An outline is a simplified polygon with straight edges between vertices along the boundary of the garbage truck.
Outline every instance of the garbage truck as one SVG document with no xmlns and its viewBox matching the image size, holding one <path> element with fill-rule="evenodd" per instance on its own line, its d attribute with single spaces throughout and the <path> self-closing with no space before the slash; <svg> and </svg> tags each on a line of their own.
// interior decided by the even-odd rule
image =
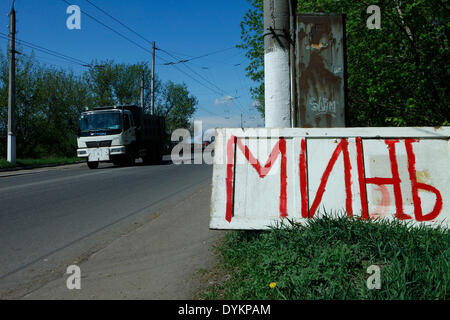
<svg viewBox="0 0 450 320">
<path fill-rule="evenodd" d="M 78 126 L 77 149 L 77 157 L 86 159 L 87 164 L 90 169 L 94 169 L 98 168 L 100 162 L 111 162 L 119 166 L 130 166 L 134 165 L 136 159 L 141 158 L 145 164 L 161 162 L 162 158 L 165 138 L 165 118 L 158 116 L 149 114 L 144 112 L 141 107 L 134 105 L 125 105 L 123 106 L 111 106 L 97 107 L 90 111 L 82 112 L 79 119 Z"/>
</svg>

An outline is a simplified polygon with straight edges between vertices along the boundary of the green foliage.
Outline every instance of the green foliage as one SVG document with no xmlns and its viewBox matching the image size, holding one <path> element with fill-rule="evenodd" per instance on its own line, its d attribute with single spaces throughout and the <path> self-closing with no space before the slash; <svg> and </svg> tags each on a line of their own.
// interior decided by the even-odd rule
<svg viewBox="0 0 450 320">
<path fill-rule="evenodd" d="M 417 0 L 411 1 L 389 0 L 364 0 L 360 1 L 344 0 L 339 1 L 331 0 L 298 0 L 298 12 L 337 12 L 346 14 L 346 26 L 348 74 L 348 121 L 351 126 L 421 126 L 444 125 L 449 123 L 448 86 L 450 79 L 449 27 L 448 16 L 450 9 L 444 1 L 436 0 Z M 241 25 L 243 43 L 241 47 L 246 50 L 251 63 L 247 70 L 249 76 L 260 84 L 253 90 L 254 98 L 263 101 L 263 42 L 263 0 L 248 0 L 253 7 L 245 16 Z M 365 12 L 370 5 L 378 5 L 381 10 L 381 30 L 371 30 L 366 27 L 366 22 L 370 15 Z"/>
<path fill-rule="evenodd" d="M 141 78 L 143 72 L 144 78 L 144 105 L 146 109 L 150 109 L 150 97 L 151 89 L 150 85 L 151 71 L 147 64 L 140 63 L 135 64 L 116 63 L 110 59 L 105 61 L 95 61 L 91 64 L 97 66 L 89 69 L 84 75 L 84 78 L 91 91 L 92 96 L 94 101 L 94 105 L 98 106 L 119 105 L 129 105 L 133 104 L 137 105 L 141 104 L 140 100 Z M 155 76 L 155 96 L 158 97 L 161 91 L 161 83 L 157 76 Z"/>
<path fill-rule="evenodd" d="M 263 39 L 264 29 L 263 0 L 248 0 L 252 6 L 243 18 L 242 22 L 240 23 L 242 44 L 237 46 L 245 50 L 246 50 L 246 55 L 250 60 L 250 64 L 246 68 L 247 74 L 251 79 L 259 84 L 257 87 L 251 88 L 251 93 L 258 103 L 255 108 L 264 116 L 264 70 L 263 66 L 264 62 L 264 43 Z"/>
<path fill-rule="evenodd" d="M 76 127 L 78 115 L 83 108 L 90 105 L 90 101 L 87 88 L 81 79 L 72 72 L 41 65 L 32 57 L 18 56 L 16 70 L 16 102 L 17 122 L 16 141 L 18 153 L 17 157 L 28 158 L 38 158 L 46 156 L 75 156 L 76 148 Z M 8 58 L 0 51 L 0 130 L 3 134 L 0 146 L 0 155 L 6 155 L 6 138 L 8 99 Z"/>
<path fill-rule="evenodd" d="M 151 71 L 147 64 L 133 64 L 115 63 L 112 61 L 96 61 L 92 64 L 100 67 L 91 68 L 86 72 L 84 76 L 89 87 L 92 91 L 91 94 L 94 101 L 94 105 L 122 105 L 133 104 L 140 105 L 140 91 L 142 72 L 144 76 L 144 105 L 147 112 L 150 108 L 151 92 Z M 185 84 L 175 84 L 173 81 L 161 82 L 155 74 L 155 113 L 166 117 L 166 125 L 169 132 L 177 128 L 188 128 L 190 118 L 194 113 L 196 109 L 197 99 L 190 94 Z"/>
<path fill-rule="evenodd" d="M 319 219 L 313 219 L 305 226 L 293 223 L 287 223 L 266 232 L 237 231 L 227 234 L 225 241 L 219 249 L 221 259 L 231 274 L 229 280 L 211 289 L 205 294 L 205 298 L 214 299 L 220 296 L 221 299 L 286 299 L 290 300 L 315 299 L 449 299 L 449 274 L 448 261 L 450 250 L 449 234 L 446 228 L 413 227 L 403 222 L 366 221 L 344 217 L 325 216 Z M 367 269 L 371 265 L 378 265 L 381 269 L 381 290 L 369 290 L 366 284 L 368 276 Z M 277 284 L 273 289 L 269 285 L 273 282 Z"/>
<path fill-rule="evenodd" d="M 189 128 L 190 124 L 189 121 L 191 117 L 195 112 L 198 101 L 194 96 L 190 95 L 186 85 L 184 84 L 176 84 L 171 81 L 168 81 L 162 90 L 155 113 L 165 117 L 168 131 L 171 132 L 178 128 Z"/>
<path fill-rule="evenodd" d="M 22 167 L 28 168 L 37 167 L 43 165 L 66 164 L 78 162 L 82 162 L 81 158 L 42 158 L 40 159 L 17 159 L 15 164 L 10 163 L 5 159 L 0 159 L 0 169 L 5 169 L 9 168 Z"/>
</svg>

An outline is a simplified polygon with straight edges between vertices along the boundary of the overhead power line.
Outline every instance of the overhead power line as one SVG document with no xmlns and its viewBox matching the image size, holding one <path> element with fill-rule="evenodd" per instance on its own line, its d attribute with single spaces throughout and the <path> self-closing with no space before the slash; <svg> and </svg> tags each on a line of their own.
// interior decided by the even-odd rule
<svg viewBox="0 0 450 320">
<path fill-rule="evenodd" d="M 89 0 L 84 0 L 101 12 L 118 23 L 129 31 L 131 32 L 143 40 L 150 44 L 154 43 L 130 27 L 126 24 L 110 14 L 105 10 L 100 7 Z M 181 60 L 175 63 L 181 63 L 190 61 L 198 59 L 219 53 L 227 51 L 232 49 L 236 49 L 236 45 L 231 47 L 227 48 L 216 51 L 198 56 L 190 57 L 189 59 Z M 159 48 L 157 48 L 157 49 L 170 55 L 169 51 Z M 104 24 L 103 25 L 108 28 L 113 29 L 108 26 Z M 169 64 L 174 64 L 171 62 L 166 62 Z M 189 55 L 181 54 L 180 55 L 188 56 Z M 69 3 L 65 0 L 62 0 L 67 3 Z M 100 21 L 96 20 L 97 22 L 101 23 Z M 92 18 L 94 17 L 87 15 Z M 120 34 L 119 32 L 119 35 L 124 36 Z M 82 11 L 82 12 L 86 14 L 86 13 Z"/>
<path fill-rule="evenodd" d="M 217 89 L 214 89 L 206 85 L 197 79 L 193 76 L 177 67 L 175 64 L 187 62 L 205 57 L 237 48 L 235 46 L 227 48 L 205 54 L 187 59 L 182 60 L 178 59 L 175 63 L 168 60 L 158 55 L 158 58 L 165 62 L 165 65 L 171 65 L 177 70 L 190 78 L 201 85 L 219 95 L 223 95 L 225 92 L 217 86 L 204 78 L 190 68 L 187 69 L 199 76 L 205 81 Z M 118 35 L 124 39 L 152 55 L 152 51 L 148 49 L 116 30 L 105 23 L 86 12 L 80 9 L 80 11 L 91 19 Z M 90 0 L 85 0 L 90 4 L 98 10 L 124 27 L 129 31 L 136 35 L 140 38 L 149 43 L 153 43 L 152 42 L 130 27 L 118 19 L 114 17 L 103 9 L 96 5 Z M 160 48 L 156 48 L 156 50 L 161 51 L 169 55 L 171 55 L 168 51 Z M 69 5 L 71 4 L 66 0 L 61 0 Z"/>
<path fill-rule="evenodd" d="M 71 65 L 80 65 L 74 61 L 66 60 L 56 56 L 52 57 L 47 57 L 41 56 L 34 54 L 30 54 L 22 52 L 17 52 L 16 50 L 16 53 L 22 55 L 20 56 L 25 56 L 29 58 L 33 58 L 46 64 L 55 65 L 55 66 L 61 64 L 61 63 Z M 3 36 L 1 34 L 0 37 L 2 39 L 8 40 L 9 39 Z"/>
<path fill-rule="evenodd" d="M 159 56 L 157 57 L 166 62 L 164 65 L 171 65 L 180 63 L 187 62 L 204 57 L 227 51 L 236 48 L 235 46 L 219 50 L 209 53 L 201 55 L 196 57 L 192 57 L 188 59 L 180 60 L 176 57 L 166 50 L 160 48 L 156 48 L 156 50 L 163 52 L 174 58 L 178 60 L 178 62 L 171 62 Z M 94 7 L 124 27 L 131 32 L 150 44 L 153 44 L 153 42 L 149 40 L 127 25 L 118 19 L 113 16 L 103 9 L 89 0 L 84 0 Z M 189 70 L 198 76 L 211 85 L 219 90 L 220 94 L 226 94 L 224 91 L 213 83 L 206 79 L 191 68 L 187 67 Z M 97 19 L 93 19 L 105 26 L 109 29 L 121 35 L 121 34 L 116 31 L 110 27 L 101 22 Z M 196 82 L 200 82 L 191 76 L 188 76 Z M 178 71 L 182 72 L 180 69 L 176 68 Z M 67 0 L 62 0 L 65 1 L 67 4 Z M 89 17 L 93 18 L 92 16 Z"/>
<path fill-rule="evenodd" d="M 219 87 L 201 75 L 191 68 L 186 64 L 183 65 L 190 70 L 192 72 L 208 83 L 214 87 L 222 93 L 220 94 L 228 94 Z M 164 50 L 160 49 L 160 51 L 162 51 L 169 55 L 170 56 L 175 59 L 177 59 L 179 58 L 171 54 Z M 186 62 L 189 60 L 185 60 Z"/>
<path fill-rule="evenodd" d="M 222 95 L 222 93 L 206 85 L 188 73 L 181 69 L 177 66 L 176 65 L 172 65 L 174 68 L 188 77 L 202 86 L 215 93 L 215 94 Z"/>
<path fill-rule="evenodd" d="M 90 0 L 84 0 L 106 15 L 142 39 L 149 43 L 153 43 L 118 19 L 114 17 L 103 9 L 96 5 Z M 124 35 L 113 28 L 107 25 L 98 19 L 80 9 L 80 11 L 98 23 L 102 25 L 135 45 L 148 52 L 151 53 L 150 51 Z M 209 53 L 196 57 L 185 60 L 185 62 L 204 57 L 221 52 L 233 49 L 235 46 Z M 167 60 L 162 57 L 158 56 L 161 60 L 165 61 L 167 65 L 174 64 Z M 165 50 L 160 48 L 156 48 L 156 49 L 174 57 L 169 52 Z M 225 93 L 220 88 L 206 80 L 210 84 L 219 89 L 219 94 Z M 193 80 L 200 83 L 201 82 L 189 75 L 188 76 Z M 179 71 L 187 75 L 187 73 L 182 71 L 178 68 L 175 68 Z M 189 70 L 195 73 L 201 77 L 200 75 L 191 69 Z M 67 0 L 63 0 L 65 3 L 70 5 Z"/>
<path fill-rule="evenodd" d="M 55 51 L 32 43 L 27 41 L 18 39 L 16 37 L 15 42 L 20 44 L 22 45 L 47 54 L 67 61 L 73 63 L 83 66 L 90 66 L 90 63 L 84 61 L 77 58 L 72 57 L 65 54 L 61 53 Z M 1 32 L 0 33 L 0 37 L 9 40 L 10 36 Z"/>
<path fill-rule="evenodd" d="M 206 88 L 216 94 L 220 95 L 227 95 L 227 93 L 222 90 L 219 91 L 208 86 L 203 83 L 188 73 L 181 69 L 176 65 L 172 65 L 172 67 L 176 68 L 177 70 L 193 80 L 202 86 Z M 236 106 L 242 111 L 241 107 L 237 106 L 239 105 L 233 104 Z M 235 98 L 232 100 L 236 100 Z"/>
<path fill-rule="evenodd" d="M 149 53 L 153 53 L 152 52 L 124 35 L 113 28 L 107 25 L 98 19 L 80 9 L 80 11 L 86 15 L 93 20 L 102 25 L 111 31 L 125 39 L 131 43 L 144 50 Z M 174 66 L 178 71 L 184 74 L 201 85 L 216 93 L 220 95 L 221 93 L 205 85 L 200 81 L 199 80 L 180 69 L 175 66 Z M 112 18 L 116 21 L 117 21 L 121 21 L 115 18 L 104 10 L 99 8 L 98 6 L 94 6 Z M 158 56 L 158 58 L 165 62 L 169 63 L 170 61 L 162 57 Z M 131 30 L 133 33 L 138 34 L 138 33 L 134 31 L 134 30 L 127 26 L 126 25 L 127 30 Z M 139 35 L 140 37 L 145 39 L 145 41 L 149 42 L 151 42 L 143 37 L 144 36 Z M 64 0 L 63 0 L 66 4 L 70 5 L 68 1 Z M 121 22 L 120 22 L 121 26 L 125 26 L 125 24 Z M 157 48 L 157 50 L 161 50 L 159 49 Z"/>
<path fill-rule="evenodd" d="M 89 0 L 84 0 L 101 12 L 118 23 L 129 31 L 131 32 L 143 40 L 150 44 L 154 43 L 130 27 L 126 24 L 110 14 L 105 10 L 100 7 Z M 175 63 L 180 63 L 181 63 L 202 58 L 208 56 L 227 51 L 232 49 L 236 49 L 236 45 L 231 47 L 227 48 L 216 51 L 198 56 L 194 57 L 190 57 L 189 59 L 181 60 Z M 159 48 L 156 49 L 171 55 L 170 54 L 167 50 L 166 50 Z M 175 64 L 171 62 L 170 62 L 167 62 L 167 64 Z M 62 0 L 67 3 L 69 3 L 65 0 Z M 185 54 L 180 54 L 183 55 Z"/>
<path fill-rule="evenodd" d="M 198 76 L 199 76 L 205 81 L 214 87 L 211 87 L 207 85 L 190 74 L 179 68 L 180 67 L 176 64 L 168 64 L 191 79 L 212 92 L 219 95 L 229 95 L 229 94 L 225 92 L 225 91 L 196 72 L 186 64 L 182 64 L 186 67 L 192 72 Z M 243 112 L 241 105 L 237 99 L 238 98 L 234 98 L 233 101 L 238 101 L 239 105 L 232 103 L 241 111 L 239 112 Z M 173 58 L 178 59 L 178 58 L 166 52 L 166 54 L 169 54 Z M 158 55 L 158 57 L 162 60 L 166 60 L 164 59 Z M 163 51 L 160 48 L 159 51 Z"/>
<path fill-rule="evenodd" d="M 216 51 L 198 56 L 196 56 L 186 59 L 184 59 L 174 58 L 179 61 L 174 62 L 170 62 L 165 65 L 170 65 L 183 63 L 190 62 L 190 61 L 202 58 L 216 54 L 231 50 L 232 49 L 236 49 L 236 47 L 234 46 L 232 47 L 231 47 Z M 169 55 L 170 56 L 174 57 L 169 51 L 162 49 L 158 49 L 161 51 Z M 186 56 L 188 55 L 183 55 Z"/>
<path fill-rule="evenodd" d="M 93 16 L 86 12 L 80 9 L 80 10 L 82 13 L 90 18 L 103 26 L 121 37 L 138 47 L 147 52 L 151 54 L 152 54 L 152 51 L 142 46 L 128 37 L 119 32 L 113 28 L 109 26 Z M 66 0 L 61 0 L 64 2 L 69 5 L 72 5 Z"/>
<path fill-rule="evenodd" d="M 100 11 L 118 23 L 124 27 L 128 30 L 136 35 L 145 41 L 152 45 L 152 41 L 149 40 L 131 28 L 127 26 L 127 25 L 104 10 L 97 5 L 93 3 L 93 2 L 89 0 L 84 0 L 87 2 L 98 10 Z"/>
<path fill-rule="evenodd" d="M 244 112 L 243 107 L 238 100 L 238 97 L 234 97 L 222 89 L 221 88 L 204 77 L 190 67 L 189 67 L 188 63 L 184 63 L 198 58 L 207 56 L 226 51 L 232 49 L 230 48 L 226 48 L 228 49 L 224 49 L 216 51 L 196 57 L 190 59 L 180 60 L 180 58 L 171 53 L 166 50 L 160 49 L 158 50 L 163 52 L 172 58 L 180 61 L 177 63 L 167 63 L 164 65 L 170 65 L 174 67 L 179 63 L 183 63 L 182 65 L 198 76 L 216 89 L 212 89 L 207 86 L 206 87 L 203 83 L 202 85 L 212 91 L 221 95 L 227 95 L 234 98 L 231 100 L 235 106 L 239 109 L 240 112 Z M 234 103 L 235 100 L 238 104 Z M 179 67 L 177 69 L 180 71 Z M 198 82 L 200 81 L 195 80 Z"/>
</svg>

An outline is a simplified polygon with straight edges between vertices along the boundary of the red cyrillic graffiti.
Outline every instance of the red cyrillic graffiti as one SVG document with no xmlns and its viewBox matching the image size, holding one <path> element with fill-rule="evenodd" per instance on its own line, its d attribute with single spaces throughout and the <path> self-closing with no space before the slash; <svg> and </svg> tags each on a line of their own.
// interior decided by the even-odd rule
<svg viewBox="0 0 450 320">
<path fill-rule="evenodd" d="M 392 178 L 382 178 L 378 177 L 366 178 L 366 184 L 371 184 L 382 185 L 391 184 L 393 185 L 395 202 L 396 210 L 396 217 L 400 220 L 412 219 L 410 218 L 412 217 L 404 213 L 403 208 L 403 203 L 401 191 L 401 180 L 399 175 L 398 166 L 395 149 L 395 144 L 399 142 L 399 140 L 385 140 L 386 145 L 388 146 L 389 152 L 389 157 L 391 168 Z"/>
<path fill-rule="evenodd" d="M 233 196 L 234 192 L 233 187 L 233 178 L 234 170 L 233 172 L 234 160 L 234 149 L 236 138 L 235 136 L 231 136 L 227 143 L 227 165 L 226 188 L 227 197 L 226 204 L 226 220 L 230 223 L 233 215 Z"/>
<path fill-rule="evenodd" d="M 415 155 L 413 151 L 412 143 L 419 142 L 419 140 L 413 139 L 405 139 L 405 145 L 406 149 L 408 158 L 408 169 L 411 182 L 412 186 L 412 193 L 414 208 L 415 217 L 417 221 L 429 221 L 437 217 L 442 209 L 442 197 L 439 191 L 435 187 L 422 183 L 417 182 L 417 176 L 415 166 Z M 436 201 L 435 205 L 433 209 L 429 214 L 423 215 L 421 204 L 421 200 L 418 194 L 419 188 L 426 191 L 433 192 L 436 196 Z"/>
<path fill-rule="evenodd" d="M 349 152 L 349 143 L 347 139 L 341 139 L 333 153 L 321 178 L 319 186 L 309 209 L 309 191 L 307 151 L 306 138 L 300 140 L 299 171 L 301 214 L 301 218 L 312 218 L 316 212 L 324 194 L 328 180 L 336 162 L 342 152 L 344 165 L 344 177 L 346 197 L 346 210 L 349 217 L 353 217 L 352 196 L 352 169 Z M 390 167 L 392 177 L 366 177 L 362 139 L 358 136 L 355 140 L 356 148 L 356 159 L 362 218 L 367 220 L 370 216 L 368 208 L 367 185 L 372 184 L 379 186 L 383 196 L 380 206 L 384 208 L 389 205 L 390 199 L 386 185 L 393 185 L 396 212 L 395 216 L 400 220 L 412 219 L 412 217 L 404 212 L 400 177 L 396 152 L 396 144 L 401 142 L 397 139 L 388 139 L 384 141 L 388 148 Z M 231 222 L 233 214 L 234 188 L 233 182 L 234 176 L 235 146 L 240 149 L 249 163 L 253 166 L 260 178 L 264 178 L 270 171 L 279 154 L 281 155 L 280 190 L 280 217 L 284 218 L 288 216 L 287 211 L 287 193 L 286 142 L 285 138 L 280 138 L 270 154 L 264 168 L 252 154 L 247 146 L 233 135 L 227 142 L 226 211 L 226 221 Z M 407 156 L 409 177 L 411 181 L 415 220 L 420 221 L 429 221 L 435 219 L 443 209 L 442 196 L 438 189 L 430 185 L 417 181 L 415 154 L 413 150 L 413 143 L 419 143 L 417 139 L 404 139 Z M 436 196 L 436 201 L 432 211 L 424 215 L 420 198 L 418 194 L 419 190 L 431 192 Z M 371 213 L 383 216 L 385 212 L 377 212 Z"/>
<path fill-rule="evenodd" d="M 299 160 L 300 187 L 301 201 L 301 213 L 303 218 L 307 218 L 309 217 L 308 208 L 308 191 L 307 170 L 306 147 L 306 139 L 302 139 L 301 142 L 301 148 Z"/>
<path fill-rule="evenodd" d="M 288 216 L 287 211 L 287 177 L 286 166 L 287 162 L 286 155 L 286 140 L 281 137 L 274 147 L 264 167 L 262 167 L 258 160 L 253 155 L 247 146 L 243 145 L 241 141 L 233 136 L 228 140 L 227 149 L 227 176 L 226 180 L 227 186 L 227 197 L 226 220 L 230 223 L 233 215 L 233 185 L 234 147 L 235 143 L 243 153 L 247 160 L 255 169 L 260 177 L 263 178 L 268 174 L 277 158 L 279 153 L 281 154 L 280 177 L 280 217 L 284 218 Z"/>
<path fill-rule="evenodd" d="M 343 138 L 334 151 L 321 179 L 321 182 L 318 189 L 314 200 L 311 206 L 309 213 L 309 217 L 312 218 L 314 215 L 318 207 L 323 196 L 328 179 L 331 172 L 338 158 L 340 153 L 343 153 L 344 164 L 346 199 L 346 210 L 349 217 L 353 216 L 352 202 L 351 181 L 351 167 L 348 149 L 348 140 Z"/>
<path fill-rule="evenodd" d="M 357 137 L 356 140 L 357 163 L 358 174 L 358 178 L 360 190 L 360 193 L 362 216 L 363 219 L 367 219 L 369 218 L 367 198 L 367 193 L 366 189 L 365 176 L 364 162 L 363 153 L 362 141 L 360 137 Z"/>
</svg>

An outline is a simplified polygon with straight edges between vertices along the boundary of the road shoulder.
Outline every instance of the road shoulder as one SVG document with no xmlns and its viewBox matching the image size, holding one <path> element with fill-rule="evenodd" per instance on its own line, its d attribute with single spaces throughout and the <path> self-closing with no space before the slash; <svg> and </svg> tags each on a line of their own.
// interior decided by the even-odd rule
<svg viewBox="0 0 450 320">
<path fill-rule="evenodd" d="M 156 212 L 144 223 L 138 226 L 132 231 L 122 236 L 103 249 L 97 252 L 78 265 L 81 270 L 81 289 L 69 290 L 65 284 L 69 275 L 65 274 L 23 298 L 27 299 L 180 299 L 191 299 L 202 283 L 198 277 L 199 271 L 212 268 L 217 262 L 212 250 L 214 244 L 224 235 L 222 231 L 209 230 L 209 217 L 211 186 L 209 185 L 199 188 L 196 192 L 175 205 L 169 206 Z"/>
<path fill-rule="evenodd" d="M 54 170 L 60 170 L 74 168 L 87 166 L 85 162 L 75 162 L 77 163 L 62 164 L 58 164 L 44 165 L 32 167 L 22 167 L 6 169 L 0 169 L 0 178 L 5 177 L 15 176 L 28 174 L 32 174 L 49 171 Z"/>
</svg>

